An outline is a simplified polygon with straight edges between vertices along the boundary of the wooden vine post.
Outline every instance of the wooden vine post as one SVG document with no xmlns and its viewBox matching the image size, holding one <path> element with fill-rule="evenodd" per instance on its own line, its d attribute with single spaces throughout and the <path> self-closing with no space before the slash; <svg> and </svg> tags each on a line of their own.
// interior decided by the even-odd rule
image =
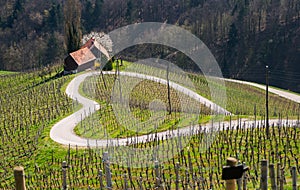
<svg viewBox="0 0 300 190">
<path fill-rule="evenodd" d="M 103 190 L 104 188 L 103 181 L 102 176 L 103 178 L 103 171 L 101 170 L 99 170 L 99 178 L 100 186 L 100 190 Z"/>
<path fill-rule="evenodd" d="M 291 168 L 292 179 L 292 183 L 293 187 L 292 185 L 293 190 L 297 190 L 297 171 L 295 166 Z"/>
<path fill-rule="evenodd" d="M 236 179 L 232 179 L 224 181 L 226 182 L 226 190 L 236 190 Z M 230 157 L 228 158 L 227 159 L 227 166 L 233 167 L 236 166 L 237 162 L 237 159 L 235 158 Z"/>
<path fill-rule="evenodd" d="M 179 171 L 180 165 L 179 167 L 179 162 L 177 162 L 175 168 L 176 179 L 175 183 L 176 187 L 176 190 L 179 190 Z"/>
<path fill-rule="evenodd" d="M 112 189 L 112 181 L 110 167 L 109 157 L 108 152 L 104 152 L 103 155 L 103 160 L 105 168 L 106 181 L 107 185 L 107 189 Z"/>
<path fill-rule="evenodd" d="M 275 171 L 274 164 L 270 164 L 269 167 L 269 174 L 271 181 L 271 189 L 273 190 L 277 190 L 277 186 L 276 181 Z"/>
<path fill-rule="evenodd" d="M 261 163 L 261 172 L 260 187 L 261 190 L 268 190 L 268 161 L 266 160 L 262 160 Z"/>
<path fill-rule="evenodd" d="M 159 163 L 156 159 L 155 164 L 155 170 L 156 184 L 156 189 L 161 190 L 162 189 L 161 184 L 161 178 L 159 168 Z"/>
<path fill-rule="evenodd" d="M 62 182 L 62 187 L 63 185 L 62 189 L 65 190 L 67 189 L 67 172 L 66 174 L 67 170 L 67 166 L 68 168 L 67 163 L 68 162 L 64 161 L 62 163 L 62 173 L 63 177 Z"/>
<path fill-rule="evenodd" d="M 15 182 L 15 186 L 16 190 L 26 190 L 25 181 L 25 177 L 24 168 L 22 166 L 18 166 L 14 168 L 14 174 Z"/>
</svg>

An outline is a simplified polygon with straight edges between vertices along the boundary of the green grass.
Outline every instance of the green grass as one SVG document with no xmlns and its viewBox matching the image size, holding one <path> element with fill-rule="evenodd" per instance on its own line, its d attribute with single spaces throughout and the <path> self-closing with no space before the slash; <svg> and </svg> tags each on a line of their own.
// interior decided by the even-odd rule
<svg viewBox="0 0 300 190">
<path fill-rule="evenodd" d="M 8 75 L 17 74 L 17 72 L 10 71 L 6 71 L 0 70 L 0 76 L 4 76 Z"/>
<path fill-rule="evenodd" d="M 113 69 L 114 71 L 117 70 L 117 67 L 118 66 L 118 68 L 121 72 L 122 71 L 127 70 L 125 69 L 132 65 L 132 63 L 128 61 L 124 60 L 123 59 L 122 64 L 122 66 L 120 61 L 118 61 L 119 63 L 117 66 L 117 64 L 116 61 L 113 63 Z"/>
</svg>

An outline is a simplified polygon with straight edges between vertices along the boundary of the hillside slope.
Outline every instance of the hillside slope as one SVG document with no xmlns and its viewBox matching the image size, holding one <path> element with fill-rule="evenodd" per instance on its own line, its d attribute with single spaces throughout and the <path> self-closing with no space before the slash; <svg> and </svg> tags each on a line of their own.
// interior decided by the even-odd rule
<svg viewBox="0 0 300 190">
<path fill-rule="evenodd" d="M 300 92 L 299 62 L 300 58 L 300 1 L 282 0 L 267 1 L 255 0 L 222 0 L 218 1 L 212 0 L 189 0 L 185 1 L 179 0 L 146 1 L 122 0 L 81 0 L 82 14 L 81 22 L 84 34 L 94 31 L 101 31 L 108 32 L 119 27 L 138 22 L 165 22 L 182 26 L 203 40 L 212 51 L 219 63 L 225 76 L 231 78 L 244 79 L 261 83 L 265 81 L 264 77 L 265 73 L 264 68 L 267 63 L 270 67 L 270 84 Z M 27 70 L 62 61 L 66 54 L 64 47 L 64 24 L 63 1 L 59 0 L 48 1 L 36 0 L 16 0 L 8 1 L 0 0 L 0 50 L 0 69 L 11 70 Z M 136 55 L 146 55 L 150 51 L 146 48 L 137 48 L 125 53 L 128 57 L 137 59 Z M 186 70 L 195 70 L 195 66 L 184 56 L 180 55 L 173 59 L 182 63 Z M 148 56 L 157 56 L 166 57 L 159 46 Z"/>
</svg>

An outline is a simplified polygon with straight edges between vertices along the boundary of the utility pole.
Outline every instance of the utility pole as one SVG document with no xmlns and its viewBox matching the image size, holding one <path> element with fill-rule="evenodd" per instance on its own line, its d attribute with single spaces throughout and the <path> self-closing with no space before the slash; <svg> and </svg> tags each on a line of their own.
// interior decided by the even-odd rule
<svg viewBox="0 0 300 190">
<path fill-rule="evenodd" d="M 269 112 L 268 97 L 269 91 L 268 93 L 269 83 L 269 68 L 267 64 L 266 66 L 266 122 L 265 120 L 266 126 L 266 134 L 268 139 L 269 135 Z"/>
</svg>

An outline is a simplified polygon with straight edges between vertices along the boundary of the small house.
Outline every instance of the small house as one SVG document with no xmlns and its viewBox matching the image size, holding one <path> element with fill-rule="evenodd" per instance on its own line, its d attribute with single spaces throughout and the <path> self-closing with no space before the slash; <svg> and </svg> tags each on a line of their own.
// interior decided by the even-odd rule
<svg viewBox="0 0 300 190">
<path fill-rule="evenodd" d="M 94 67 L 95 62 L 96 58 L 94 54 L 91 52 L 89 48 L 85 47 L 71 53 L 65 58 L 64 63 L 65 63 L 64 68 L 65 74 L 68 73 L 75 73 L 83 71 Z"/>
<path fill-rule="evenodd" d="M 104 66 L 110 58 L 109 54 L 105 48 L 93 38 L 89 40 L 77 51 L 70 53 L 68 57 L 65 58 L 64 65 L 64 70 L 65 74 L 70 73 L 75 73 L 94 68 L 97 66 Z"/>
<path fill-rule="evenodd" d="M 103 66 L 103 65 L 107 63 L 107 62 L 110 58 L 108 51 L 94 38 L 90 38 L 82 47 L 84 48 L 85 47 L 89 48 L 95 56 L 97 60 L 97 64 L 98 63 Z"/>
</svg>

